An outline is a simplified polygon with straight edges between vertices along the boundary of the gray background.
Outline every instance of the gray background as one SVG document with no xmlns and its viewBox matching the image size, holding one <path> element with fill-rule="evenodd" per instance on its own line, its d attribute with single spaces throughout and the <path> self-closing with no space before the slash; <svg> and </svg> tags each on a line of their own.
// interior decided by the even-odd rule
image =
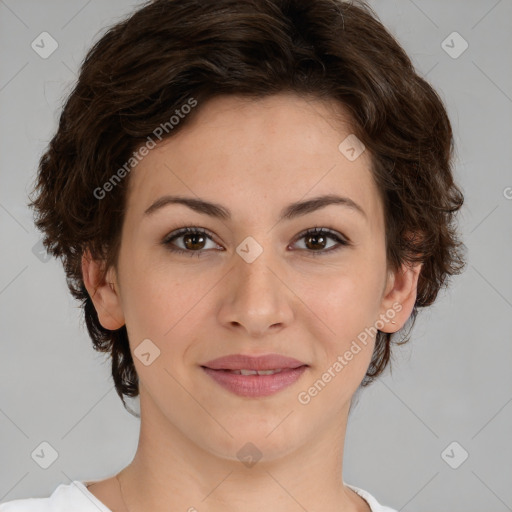
<svg viewBox="0 0 512 512">
<path fill-rule="evenodd" d="M 466 273 L 453 279 L 450 290 L 441 294 L 437 303 L 419 316 L 409 344 L 397 350 L 393 370 L 363 392 L 351 416 L 346 443 L 344 481 L 370 491 L 382 503 L 402 511 L 493 512 L 512 511 L 512 273 L 510 269 L 512 241 L 512 64 L 512 4 L 510 0 L 467 1 L 374 0 L 371 4 L 389 30 L 399 39 L 419 71 L 439 92 L 448 107 L 456 138 L 455 174 L 467 199 L 458 223 L 469 251 Z M 23 497 L 48 496 L 59 483 L 109 477 L 131 461 L 137 445 L 139 421 L 124 410 L 111 382 L 109 360 L 94 351 L 80 319 L 78 304 L 69 296 L 60 262 L 36 256 L 40 235 L 33 226 L 32 214 L 26 205 L 40 155 L 56 128 L 60 106 L 71 88 L 84 53 L 106 28 L 137 6 L 125 0 L 56 1 L 0 0 L 0 210 L 1 250 L 0 283 L 0 502 Z M 43 30 L 49 32 L 58 43 L 57 51 L 44 60 L 30 46 Z M 30 455 L 45 440 L 58 452 L 58 459 L 47 469 L 42 469 Z M 470 44 L 465 52 L 453 59 L 441 44 L 455 30 Z M 443 458 L 442 453 L 454 440 L 460 445 Z M 470 456 L 456 469 L 449 467 L 460 461 L 464 449 Z M 452 51 L 460 49 L 460 40 L 454 40 Z"/>
</svg>

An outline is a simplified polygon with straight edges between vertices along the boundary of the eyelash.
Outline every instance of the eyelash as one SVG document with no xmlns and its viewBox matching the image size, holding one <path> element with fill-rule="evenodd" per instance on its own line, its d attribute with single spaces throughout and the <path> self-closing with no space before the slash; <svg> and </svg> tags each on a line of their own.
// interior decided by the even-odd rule
<svg viewBox="0 0 512 512">
<path fill-rule="evenodd" d="M 191 256 L 195 256 L 199 257 L 207 251 L 203 249 L 196 251 L 185 250 L 178 248 L 172 246 L 171 242 L 187 234 L 200 234 L 205 236 L 213 242 L 215 242 L 210 234 L 210 232 L 202 228 L 192 227 L 186 227 L 172 232 L 164 239 L 162 243 L 169 251 L 180 254 L 185 254 Z M 310 251 L 302 248 L 312 256 L 322 256 L 337 251 L 343 247 L 351 245 L 351 243 L 345 238 L 340 237 L 336 232 L 327 228 L 322 228 L 316 227 L 300 233 L 296 239 L 296 242 L 309 235 L 316 236 L 320 234 L 325 235 L 329 238 L 336 241 L 339 245 L 332 248 L 316 251 Z"/>
</svg>

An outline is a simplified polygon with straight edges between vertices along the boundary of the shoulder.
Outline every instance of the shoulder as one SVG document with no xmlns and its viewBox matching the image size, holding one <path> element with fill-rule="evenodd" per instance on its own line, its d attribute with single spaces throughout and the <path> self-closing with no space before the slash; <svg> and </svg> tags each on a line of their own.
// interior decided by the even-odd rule
<svg viewBox="0 0 512 512">
<path fill-rule="evenodd" d="M 83 482 L 76 480 L 69 484 L 60 484 L 49 497 L 17 499 L 6 502 L 0 503 L 0 512 L 111 512 L 107 507 L 88 491 Z"/>
<path fill-rule="evenodd" d="M 370 506 L 371 512 L 397 512 L 396 510 L 386 506 L 380 504 L 374 496 L 367 491 L 344 482 L 344 485 L 351 489 L 364 499 L 368 504 Z M 0 512 L 4 512 L 1 510 L 0 508 Z"/>
</svg>

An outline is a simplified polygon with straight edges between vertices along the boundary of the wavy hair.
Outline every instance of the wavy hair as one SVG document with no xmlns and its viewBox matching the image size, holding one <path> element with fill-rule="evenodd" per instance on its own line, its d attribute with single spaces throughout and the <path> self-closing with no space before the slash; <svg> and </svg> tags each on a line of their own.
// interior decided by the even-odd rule
<svg viewBox="0 0 512 512">
<path fill-rule="evenodd" d="M 286 91 L 339 102 L 350 115 L 352 132 L 363 142 L 371 157 L 373 175 L 384 204 L 387 265 L 397 270 L 402 263 L 422 262 L 415 303 L 410 319 L 413 325 L 419 309 L 431 305 L 450 276 L 461 272 L 465 266 L 462 242 L 458 239 L 454 216 L 463 204 L 464 198 L 452 175 L 453 138 L 450 122 L 442 100 L 429 83 L 418 74 L 403 49 L 364 0 L 152 0 L 106 30 L 84 57 L 76 84 L 64 103 L 56 132 L 39 161 L 37 179 L 29 206 L 35 210 L 35 224 L 44 234 L 43 243 L 48 253 L 61 259 L 70 293 L 81 303 L 88 332 L 96 350 L 110 354 L 113 383 L 125 407 L 124 396 L 138 397 L 138 378 L 129 347 L 126 326 L 113 331 L 103 328 L 84 284 L 81 267 L 81 256 L 87 248 L 93 257 L 105 262 L 104 270 L 117 265 L 129 175 L 100 200 L 93 191 L 109 180 L 133 155 L 152 133 L 193 97 L 200 105 L 164 136 L 170 137 L 188 124 L 207 100 L 221 94 L 233 94 L 259 98 Z M 361 385 L 366 387 L 390 364 L 392 334 L 378 331 L 372 359 Z M 409 341 L 407 332 L 400 344 Z"/>
</svg>

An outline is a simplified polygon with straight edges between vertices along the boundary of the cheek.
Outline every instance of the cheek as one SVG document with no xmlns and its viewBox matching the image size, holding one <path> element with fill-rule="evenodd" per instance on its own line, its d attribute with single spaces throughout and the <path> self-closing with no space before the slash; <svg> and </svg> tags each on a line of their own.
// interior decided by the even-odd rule
<svg viewBox="0 0 512 512">
<path fill-rule="evenodd" d="M 162 383 L 166 384 L 169 393 L 180 393 L 180 388 L 165 370 L 169 371 L 180 380 L 179 372 L 182 368 L 179 362 L 184 360 L 190 342 L 194 323 L 194 317 L 199 310 L 197 306 L 201 296 L 194 286 L 176 286 L 177 281 L 168 276 L 164 278 L 160 275 L 147 272 L 141 278 L 134 276 L 129 296 L 124 305 L 126 326 L 135 368 L 142 384 L 155 399 L 161 389 Z M 144 360 L 145 353 L 151 354 Z"/>
<path fill-rule="evenodd" d="M 331 379 L 335 382 L 327 396 L 331 393 L 339 393 L 343 388 L 348 392 L 354 391 L 364 376 L 371 361 L 375 342 L 375 332 L 372 328 L 379 315 L 381 276 L 377 266 L 369 266 L 361 260 L 359 265 L 352 266 L 348 269 L 340 269 L 319 281 L 317 287 L 308 290 L 306 304 L 314 314 L 310 315 L 311 332 L 317 333 L 319 342 L 316 353 L 319 363 L 317 377 Z"/>
<path fill-rule="evenodd" d="M 154 342 L 160 350 L 161 354 L 160 362 L 168 366 L 169 361 L 176 361 L 179 354 L 182 359 L 201 320 L 211 318 L 212 302 L 208 293 L 215 291 L 215 285 L 220 284 L 219 277 L 208 273 L 197 274 L 170 271 L 168 266 L 165 272 L 155 266 L 151 270 L 133 275 L 127 300 L 123 302 L 126 324 L 132 350 L 143 340 L 148 338 Z"/>
<path fill-rule="evenodd" d="M 345 270 L 334 272 L 317 282 L 315 288 L 309 288 L 305 295 L 307 305 L 326 326 L 332 330 L 335 336 L 343 338 L 356 335 L 361 330 L 373 324 L 378 316 L 379 306 L 379 295 L 381 279 L 375 270 L 351 267 L 349 271 Z"/>
<path fill-rule="evenodd" d="M 170 293 L 174 288 L 168 276 L 164 278 L 153 270 L 148 270 L 152 267 L 146 267 L 146 270 L 129 273 L 127 280 L 126 293 L 123 297 L 122 304 L 130 345 L 133 353 L 144 339 L 150 339 L 162 353 L 166 348 L 166 342 L 172 334 L 176 324 L 180 326 L 179 319 L 183 317 L 187 310 L 185 301 L 181 299 L 179 292 Z"/>
</svg>

